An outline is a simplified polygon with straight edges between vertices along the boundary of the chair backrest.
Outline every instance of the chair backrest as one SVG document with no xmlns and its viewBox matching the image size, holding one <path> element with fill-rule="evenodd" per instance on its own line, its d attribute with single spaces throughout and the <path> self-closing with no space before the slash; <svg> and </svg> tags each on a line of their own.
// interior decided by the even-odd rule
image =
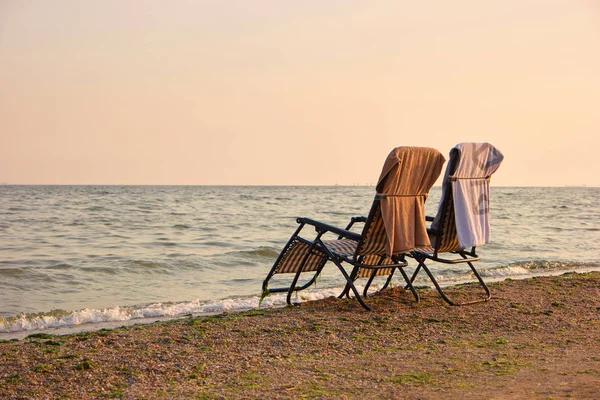
<svg viewBox="0 0 600 400">
<path fill-rule="evenodd" d="M 378 256 L 385 255 L 387 247 L 387 235 L 381 211 L 381 204 L 380 199 L 376 196 L 371 207 L 368 217 L 362 232 L 360 241 L 355 254 L 355 259 L 361 256 L 377 255 Z"/>
<path fill-rule="evenodd" d="M 435 253 L 455 251 L 489 242 L 489 183 L 491 175 L 496 171 L 503 159 L 502 153 L 489 143 L 461 143 L 451 149 L 448 163 L 442 185 L 442 193 L 437 214 L 431 226 L 432 230 L 433 248 Z M 462 241 L 459 233 L 461 229 L 465 232 Z M 458 202 L 456 190 L 460 190 Z M 457 220 L 462 225 L 457 228 Z"/>
<path fill-rule="evenodd" d="M 460 154 L 457 149 L 451 149 L 442 187 L 442 196 L 439 205 L 437 214 L 432 225 L 432 229 L 434 232 L 432 244 L 435 253 L 449 252 L 459 250 L 460 248 L 457 234 L 451 182 L 449 177 L 453 175 L 459 160 Z"/>
<path fill-rule="evenodd" d="M 424 202 L 431 187 L 439 175 L 445 158 L 436 150 L 431 148 L 411 147 L 398 147 L 388 155 L 377 185 L 377 192 L 355 253 L 355 260 L 362 256 L 376 255 L 380 256 L 398 254 L 414 249 L 421 241 L 425 240 L 429 243 L 424 222 Z"/>
<path fill-rule="evenodd" d="M 393 264 L 392 260 L 387 254 L 387 243 L 388 239 L 381 213 L 381 205 L 380 200 L 376 197 L 373 202 L 368 218 L 363 230 L 360 241 L 354 256 L 355 261 L 359 261 L 363 265 L 384 265 Z M 387 276 L 392 272 L 392 268 L 382 268 L 374 270 L 366 268 L 360 268 L 357 277 L 362 278 L 371 277 L 372 275 L 381 276 Z"/>
</svg>

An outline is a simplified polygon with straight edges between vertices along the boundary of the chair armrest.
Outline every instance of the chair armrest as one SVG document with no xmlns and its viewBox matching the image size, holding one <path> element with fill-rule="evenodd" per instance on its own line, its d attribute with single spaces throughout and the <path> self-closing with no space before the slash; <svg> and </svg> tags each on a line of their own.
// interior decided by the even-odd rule
<svg viewBox="0 0 600 400">
<path fill-rule="evenodd" d="M 346 227 L 345 230 L 350 230 L 356 222 L 365 223 L 367 219 L 366 217 L 362 216 L 354 216 L 356 217 L 352 217 L 349 223 Z"/>
<path fill-rule="evenodd" d="M 335 233 L 341 237 L 348 238 L 356 241 L 360 240 L 361 236 L 360 234 L 353 232 L 327 224 L 307 218 L 300 217 L 296 219 L 299 224 L 307 224 L 315 227 L 317 231 L 322 233 L 329 232 Z"/>
<path fill-rule="evenodd" d="M 367 221 L 367 217 L 363 216 L 356 216 L 351 218 L 351 222 L 356 223 L 354 222 L 358 222 L 365 223 Z"/>
</svg>

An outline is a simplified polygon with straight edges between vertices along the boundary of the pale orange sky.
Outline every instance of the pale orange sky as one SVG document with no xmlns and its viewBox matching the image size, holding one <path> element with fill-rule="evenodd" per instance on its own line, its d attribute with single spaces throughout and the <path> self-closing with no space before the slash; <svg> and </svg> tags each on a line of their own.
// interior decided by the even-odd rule
<svg viewBox="0 0 600 400">
<path fill-rule="evenodd" d="M 447 155 L 450 148 L 461 141 L 487 141 L 499 147 L 506 159 L 491 183 L 496 186 L 522 185 L 549 186 L 576 185 L 600 186 L 600 2 L 593 0 L 507 0 L 351 1 L 347 0 L 259 1 L 160 1 L 0 0 L 0 182 L 15 184 L 202 184 L 293 185 L 374 184 L 388 151 L 399 145 L 431 146 Z"/>
</svg>

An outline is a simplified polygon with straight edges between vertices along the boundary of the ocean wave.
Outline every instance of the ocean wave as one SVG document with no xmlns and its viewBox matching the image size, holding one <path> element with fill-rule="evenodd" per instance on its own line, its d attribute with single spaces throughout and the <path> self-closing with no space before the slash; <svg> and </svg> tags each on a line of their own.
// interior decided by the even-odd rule
<svg viewBox="0 0 600 400">
<path fill-rule="evenodd" d="M 170 268 L 169 264 L 163 262 L 147 260 L 132 260 L 131 262 L 131 266 L 132 266 L 136 269 L 138 268 L 136 267 L 141 267 L 145 270 L 157 270 L 168 269 Z"/>
<path fill-rule="evenodd" d="M 354 216 L 354 213 L 345 211 L 330 210 L 326 212 L 328 215 L 343 216 Z"/>
<path fill-rule="evenodd" d="M 108 209 L 102 206 L 91 206 L 86 208 L 85 207 L 85 211 L 91 212 L 90 211 L 94 212 L 99 211 L 104 211 Z"/>
<path fill-rule="evenodd" d="M 271 308 L 285 306 L 286 302 L 286 296 L 282 294 L 274 294 L 266 298 L 259 306 L 259 297 L 231 298 L 215 301 L 205 301 L 195 300 L 186 302 L 168 303 L 155 303 L 138 306 L 120 306 L 103 309 L 91 309 L 87 308 L 75 311 L 54 310 L 46 313 L 22 313 L 15 316 L 0 316 L 0 333 L 14 333 L 26 331 L 43 331 L 60 328 L 71 328 L 83 325 L 96 325 L 104 323 L 161 318 L 175 318 L 190 315 L 205 315 L 244 311 L 261 307 Z M 322 299 L 338 295 L 342 288 L 334 288 L 315 290 L 307 290 L 295 296 L 294 301 L 302 302 Z"/>
<path fill-rule="evenodd" d="M 484 277 L 497 278 L 505 277 L 507 278 L 521 276 L 526 276 L 562 273 L 600 268 L 600 263 L 568 262 L 560 261 L 538 260 L 533 260 L 529 261 L 522 261 L 496 267 L 485 269 L 479 269 L 480 274 Z M 452 279 L 454 281 L 460 278 L 454 275 Z"/>
<path fill-rule="evenodd" d="M 512 265 L 506 266 L 488 269 L 480 271 L 480 274 L 485 277 L 496 277 L 516 275 L 522 275 L 531 273 L 528 269 L 518 265 Z"/>
<path fill-rule="evenodd" d="M 128 262 L 123 267 L 123 271 L 138 274 L 163 274 L 172 275 L 182 271 L 200 271 L 208 268 L 207 263 L 202 259 L 195 257 L 191 259 L 178 259 L 179 255 L 178 253 L 174 253 L 172 258 L 166 261 L 147 259 L 135 259 Z"/>
<path fill-rule="evenodd" d="M 71 328 L 87 326 L 87 330 L 101 329 L 103 323 L 141 323 L 152 322 L 158 318 L 177 318 L 192 315 L 211 315 L 229 312 L 240 312 L 261 307 L 270 308 L 286 306 L 286 294 L 273 294 L 260 301 L 258 296 L 251 296 L 204 301 L 196 300 L 180 302 L 159 302 L 136 306 L 120 306 L 102 309 L 93 309 L 87 308 L 75 311 L 55 310 L 43 313 L 23 313 L 12 316 L 0 316 L 0 334 L 8 334 L 0 337 L 1 340 L 19 332 L 44 331 L 61 328 Z M 550 274 L 571 269 L 600 268 L 599 263 L 568 263 L 538 260 L 521 262 L 480 271 L 482 275 L 491 278 L 499 278 L 531 276 L 532 272 L 541 269 L 546 273 Z M 313 288 L 294 293 L 292 300 L 297 303 L 324 299 L 337 296 L 343 288 L 338 286 Z M 473 281 L 471 274 L 457 274 L 441 269 L 436 275 L 443 286 Z M 415 284 L 419 287 L 431 286 L 429 281 L 421 277 Z M 379 284 L 373 284 L 372 291 L 379 291 Z M 359 282 L 356 286 L 360 293 L 363 288 Z"/>
<path fill-rule="evenodd" d="M 528 261 L 521 261 L 514 263 L 512 263 L 502 268 L 522 268 L 528 271 L 551 270 L 567 270 L 574 269 L 595 268 L 600 267 L 600 263 L 588 262 L 570 262 L 560 261 L 538 260 L 530 260 Z"/>
<path fill-rule="evenodd" d="M 20 278 L 25 277 L 27 276 L 29 272 L 27 268 L 8 266 L 10 267 L 4 267 L 0 268 L 0 275 L 4 278 Z"/>
<path fill-rule="evenodd" d="M 107 322 L 118 322 L 149 318 L 170 317 L 184 316 L 190 314 L 200 314 L 233 311 L 240 311 L 251 308 L 256 307 L 258 303 L 258 298 L 235 300 L 231 299 L 214 302 L 202 303 L 197 300 L 189 302 L 177 303 L 158 303 L 137 307 L 118 307 L 102 309 L 85 309 L 69 312 L 61 310 L 55 310 L 47 313 L 25 314 L 20 314 L 16 316 L 0 317 L 0 333 L 11 333 L 24 331 L 45 330 L 65 327 L 69 328 L 87 324 L 99 324 Z"/>
<path fill-rule="evenodd" d="M 235 245 L 233 243 L 220 241 L 208 241 L 203 243 L 205 245 L 219 247 L 234 247 Z"/>
<path fill-rule="evenodd" d="M 261 246 L 255 249 L 247 251 L 243 251 L 227 253 L 230 255 L 238 255 L 244 257 L 258 257 L 263 258 L 267 257 L 270 258 L 275 258 L 280 254 L 281 249 L 276 249 L 272 247 Z"/>
<path fill-rule="evenodd" d="M 92 275 L 98 273 L 98 274 L 109 275 L 116 275 L 119 273 L 118 269 L 112 266 L 101 265 L 93 265 L 89 266 L 86 266 L 80 269 L 82 269 L 87 274 Z"/>
<path fill-rule="evenodd" d="M 172 228 L 179 229 L 190 229 L 191 227 L 191 226 L 184 224 L 177 224 L 172 226 L 174 227 Z"/>
<path fill-rule="evenodd" d="M 64 226 L 72 227 L 85 226 L 86 226 L 86 224 L 82 222 L 74 221 L 73 222 L 67 223 L 64 224 Z"/>
<path fill-rule="evenodd" d="M 178 244 L 174 242 L 170 241 L 167 241 L 171 239 L 165 238 L 160 238 L 150 244 L 153 245 L 168 247 L 173 247 L 178 246 Z"/>
<path fill-rule="evenodd" d="M 67 270 L 72 269 L 75 267 L 73 265 L 66 263 L 57 263 L 59 264 L 55 264 L 45 267 L 46 270 L 50 269 L 51 270 Z"/>
</svg>

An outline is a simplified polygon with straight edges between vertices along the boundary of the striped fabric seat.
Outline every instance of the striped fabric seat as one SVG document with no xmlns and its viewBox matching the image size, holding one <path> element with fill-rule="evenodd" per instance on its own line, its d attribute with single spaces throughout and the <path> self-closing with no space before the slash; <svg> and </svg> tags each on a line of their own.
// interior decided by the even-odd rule
<svg viewBox="0 0 600 400">
<path fill-rule="evenodd" d="M 277 267 L 277 273 L 296 273 L 302 265 L 302 261 L 308 252 L 309 255 L 302 269 L 305 272 L 311 272 L 316 271 L 323 267 L 327 260 L 327 255 L 316 248 L 310 249 L 310 245 L 303 241 L 296 239 L 285 251 Z"/>
<path fill-rule="evenodd" d="M 337 240 L 324 240 L 323 243 L 330 251 L 339 255 L 345 258 L 351 258 L 355 254 L 357 245 L 358 244 L 356 241 L 349 239 L 341 239 Z"/>
<path fill-rule="evenodd" d="M 372 269 L 366 266 L 383 265 L 390 265 L 395 264 L 392 259 L 385 255 L 382 256 L 378 255 L 367 255 L 363 260 L 361 264 L 364 266 L 359 269 L 357 277 L 360 278 L 367 278 L 379 276 L 388 276 L 393 273 L 394 267 Z"/>
<path fill-rule="evenodd" d="M 356 278 L 365 278 L 373 276 L 387 276 L 391 274 L 393 267 L 387 268 L 369 268 L 369 266 L 389 265 L 394 264 L 393 260 L 390 258 L 383 251 L 383 254 L 370 254 L 363 256 L 360 261 L 361 267 Z M 323 241 L 326 247 L 332 252 L 349 259 L 355 255 L 358 242 L 348 239 L 342 239 L 340 240 L 335 240 Z"/>
</svg>

